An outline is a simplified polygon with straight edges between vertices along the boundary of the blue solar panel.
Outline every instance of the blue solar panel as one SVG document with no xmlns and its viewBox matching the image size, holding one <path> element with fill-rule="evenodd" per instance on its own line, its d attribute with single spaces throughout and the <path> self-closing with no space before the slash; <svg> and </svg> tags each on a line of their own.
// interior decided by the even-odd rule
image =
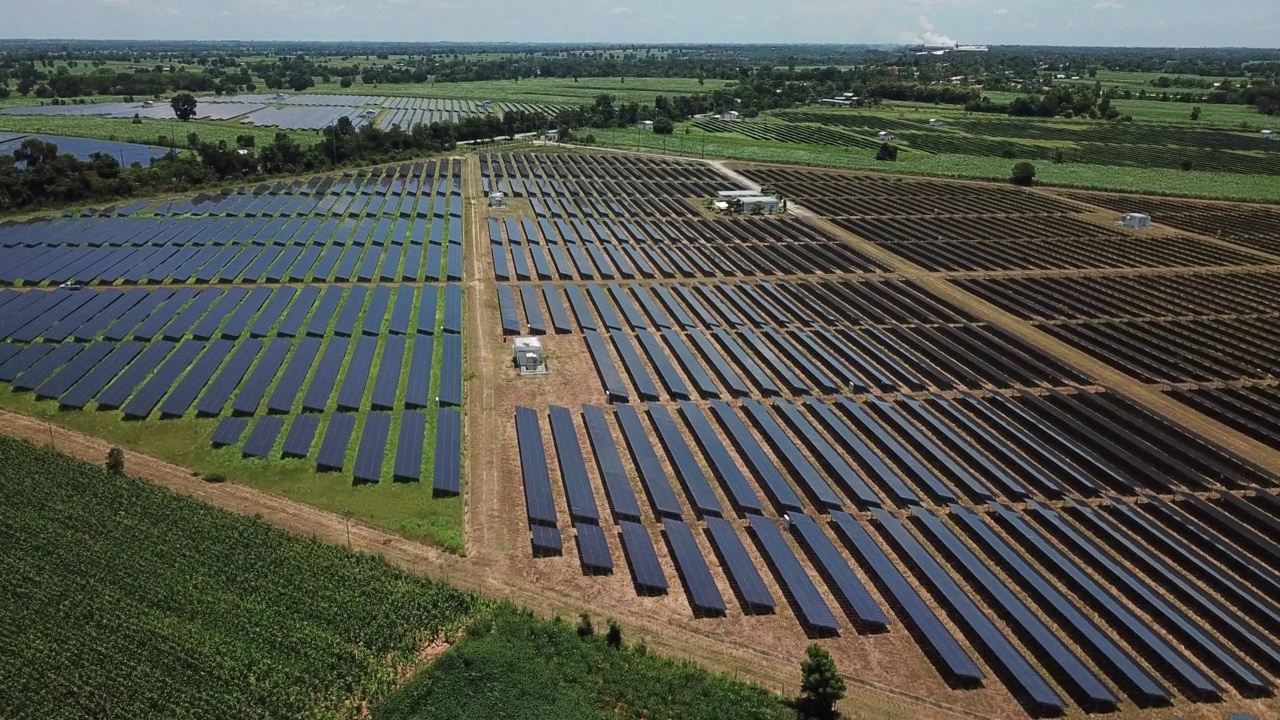
<svg viewBox="0 0 1280 720">
<path fill-rule="evenodd" d="M 402 415 L 396 448 L 393 471 L 393 480 L 404 482 L 418 482 L 421 478 L 422 464 L 426 430 L 426 416 L 420 411 L 407 411 Z"/>
<path fill-rule="evenodd" d="M 460 244 L 451 242 L 448 246 L 445 261 L 446 273 L 446 279 L 453 282 L 461 281 L 463 276 L 462 265 L 462 247 Z"/>
<path fill-rule="evenodd" d="M 442 336 L 442 356 L 438 402 L 442 406 L 450 405 L 457 406 L 462 406 L 463 383 L 462 368 L 462 341 L 460 335 L 446 334 Z"/>
<path fill-rule="evenodd" d="M 329 416 L 328 425 L 317 454 L 316 467 L 318 472 L 336 471 L 341 472 L 346 462 L 347 451 L 355 424 L 355 416 L 347 413 L 336 413 Z"/>
<path fill-rule="evenodd" d="M 673 417 L 665 406 L 647 403 L 646 409 L 678 478 L 695 507 L 700 513 L 717 516 L 723 515 L 723 509 L 691 450 L 685 441 Z"/>
<path fill-rule="evenodd" d="M 108 307 L 113 305 L 126 294 L 122 291 L 117 289 L 109 289 L 91 294 L 89 300 L 49 328 L 43 331 L 40 335 L 48 342 L 60 342 L 77 333 L 82 326 L 98 316 L 105 316 L 109 314 Z"/>
<path fill-rule="evenodd" d="M 376 376 L 371 403 L 372 409 L 389 410 L 394 408 L 404 356 L 406 337 L 393 335 L 387 337 L 379 363 L 378 371 Z"/>
<path fill-rule="evenodd" d="M 271 288 L 264 286 L 259 286 L 254 288 L 227 319 L 220 332 L 221 337 L 232 339 L 241 337 L 253 316 L 260 310 L 271 294 Z"/>
<path fill-rule="evenodd" d="M 622 544 L 633 582 L 640 594 L 661 594 L 667 592 L 668 584 L 660 564 L 650 536 L 644 526 L 637 522 L 622 520 L 619 524 L 621 532 Z"/>
<path fill-rule="evenodd" d="M 958 686 L 979 686 L 985 676 L 977 664 L 948 630 L 862 525 L 850 515 L 836 510 L 832 515 L 837 531 L 876 582 L 889 603 L 898 613 L 901 619 L 915 628 L 913 635 L 921 645 L 923 650 L 949 683 Z"/>
<path fill-rule="evenodd" d="M 61 369 L 51 375 L 36 387 L 35 396 L 39 399 L 55 398 L 62 395 L 110 353 L 115 349 L 114 344 L 105 342 L 94 342 L 81 351 Z M 14 389 L 19 389 L 16 383 Z"/>
<path fill-rule="evenodd" d="M 145 344 L 133 341 L 128 341 L 118 346 L 107 344 L 110 352 L 106 357 L 94 365 L 59 398 L 59 405 L 66 408 L 83 408 L 91 399 L 144 349 Z M 0 352 L 0 362 L 5 356 Z"/>
<path fill-rule="evenodd" d="M 269 456 L 274 445 L 284 424 L 284 419 L 278 416 L 264 416 L 258 420 L 242 448 L 242 457 L 257 457 L 264 458 Z"/>
<path fill-rule="evenodd" d="M 122 335 L 138 340 L 153 340 L 161 330 L 178 316 L 179 308 L 200 295 L 200 291 L 190 288 L 183 288 L 174 293 L 159 305 L 136 326 L 132 329 L 132 333 Z M 178 335 L 183 336 L 188 328 L 184 327 Z M 106 338 L 113 339 L 113 333 L 108 332 Z"/>
<path fill-rule="evenodd" d="M 305 458 L 309 453 L 321 419 L 318 415 L 298 415 L 293 417 L 291 426 L 282 447 L 282 458 Z"/>
<path fill-rule="evenodd" d="M 554 286 L 542 286 L 542 294 L 547 306 L 555 333 L 561 334 L 573 332 L 573 326 L 566 310 L 561 300 L 559 290 Z"/>
<path fill-rule="evenodd" d="M 284 373 L 279 375 L 274 389 L 267 403 L 267 411 L 274 414 L 290 412 L 305 379 L 320 350 L 322 339 L 312 337 L 305 337 L 296 341 L 296 349 Z M 252 413 L 256 411 L 261 399 L 260 387 L 263 392 L 277 374 L 278 366 L 276 355 L 280 346 L 287 352 L 291 345 L 289 341 L 278 338 L 272 341 L 267 353 L 244 390 L 232 406 L 236 413 Z M 257 376 L 262 370 L 262 378 Z"/>
<path fill-rule="evenodd" d="M 598 331 L 598 327 L 590 310 L 586 299 L 578 285 L 565 285 L 564 290 L 570 306 L 580 328 L 584 331 Z"/>
<path fill-rule="evenodd" d="M 743 459 L 744 463 L 753 473 L 775 506 L 781 510 L 799 511 L 804 508 L 799 498 L 768 456 L 749 431 L 735 410 L 725 402 L 716 400 L 711 403 L 711 409 L 730 441 Z"/>
<path fill-rule="evenodd" d="M 371 291 L 368 307 L 365 312 L 362 324 L 362 333 L 368 335 L 380 335 L 385 320 L 391 295 L 391 287 L 384 285 L 378 285 Z"/>
<path fill-rule="evenodd" d="M 733 524 L 718 517 L 706 517 L 707 528 L 718 557 L 745 612 L 774 611 L 775 602 L 759 573 L 754 562 L 747 552 L 741 541 Z"/>
<path fill-rule="evenodd" d="M 396 298 L 390 318 L 388 330 L 391 334 L 404 335 L 409 334 L 411 317 L 415 306 L 415 288 L 408 286 L 400 286 L 396 293 Z"/>
<path fill-rule="evenodd" d="M 798 480 L 802 487 L 819 507 L 834 509 L 843 508 L 843 502 L 840 497 L 822 477 L 794 443 L 789 435 L 781 428 L 763 405 L 751 400 L 743 401 L 742 409 L 762 435 L 773 450 L 778 459 L 787 469 L 793 479 Z"/>
<path fill-rule="evenodd" d="M 815 521 L 802 513 L 789 513 L 787 519 L 794 531 L 799 543 L 809 556 L 841 606 L 859 628 L 866 631 L 879 632 L 887 630 L 890 621 L 832 542 Z"/>
<path fill-rule="evenodd" d="M 657 516 L 680 519 L 684 516 L 681 505 L 664 472 L 637 410 L 629 405 L 619 405 L 614 408 L 617 419 L 630 453 L 639 473 L 641 481 L 647 491 L 653 510 Z"/>
<path fill-rule="evenodd" d="M 463 318 L 462 305 L 463 301 L 461 285 L 447 283 L 444 287 L 444 303 L 443 332 L 448 333 L 461 333 Z"/>
<path fill-rule="evenodd" d="M 266 351 L 243 385 L 232 405 L 233 414 L 250 415 L 255 414 L 271 384 L 277 376 L 281 367 L 293 344 L 290 340 L 276 337 L 272 339 L 267 346 Z M 303 341 L 309 340 L 318 348 L 318 342 L 313 338 L 307 338 Z"/>
<path fill-rule="evenodd" d="M 374 336 L 362 335 L 356 341 L 355 349 L 350 359 L 345 364 L 343 380 L 338 392 L 337 407 L 338 411 L 356 411 L 361 408 L 365 398 L 365 389 L 370 377 L 372 365 L 378 346 L 378 338 Z"/>
<path fill-rule="evenodd" d="M 764 508 L 748 481 L 739 469 L 736 461 L 721 441 L 710 423 L 697 405 L 686 401 L 680 403 L 679 410 L 700 449 L 709 462 L 709 467 L 721 484 L 735 509 L 741 513 L 762 513 Z"/>
<path fill-rule="evenodd" d="M 627 402 L 629 398 L 629 393 L 604 343 L 599 334 L 592 331 L 586 331 L 583 335 L 587 347 L 606 393 L 607 399 L 612 402 Z"/>
<path fill-rule="evenodd" d="M 99 409 L 113 409 L 119 407 L 142 381 L 168 356 L 175 345 L 166 341 L 158 341 L 146 345 L 140 356 L 122 372 L 100 393 L 95 393 Z M 86 390 L 81 390 L 79 386 L 71 392 L 79 402 Z M 84 397 L 83 402 L 87 403 L 88 399 Z M 111 377 L 104 380 L 110 381 Z"/>
<path fill-rule="evenodd" d="M 659 391 L 627 335 L 620 333 L 612 333 L 611 339 L 627 373 L 636 389 L 639 399 L 643 401 L 656 401 L 661 399 Z"/>
<path fill-rule="evenodd" d="M 459 411 L 451 409 L 440 409 L 437 413 L 436 441 L 434 456 L 433 481 L 433 495 L 438 496 L 455 496 L 461 494 L 462 422 L 462 417 Z"/>
<path fill-rule="evenodd" d="M 725 602 L 710 572 L 702 553 L 690 528 L 684 523 L 678 520 L 667 518 L 663 520 L 664 534 L 679 576 L 685 588 L 687 597 L 696 616 L 724 614 L 726 610 Z"/>
<path fill-rule="evenodd" d="M 417 317 L 417 333 L 431 335 L 436 332 L 438 317 L 438 310 L 439 288 L 435 286 L 422 286 Z"/>
<path fill-rule="evenodd" d="M 177 350 L 170 354 L 165 361 L 122 409 L 125 417 L 131 419 L 142 419 L 148 416 L 159 402 L 198 355 L 205 347 L 205 343 L 188 339 L 178 346 Z"/>
<path fill-rule="evenodd" d="M 434 343 L 431 336 L 415 335 L 413 339 L 413 346 L 408 374 L 405 397 L 405 406 L 409 408 L 424 408 L 430 406 L 430 387 L 433 359 Z"/>
<path fill-rule="evenodd" d="M 280 322 L 286 308 L 297 292 L 294 288 L 286 286 L 274 290 L 258 318 L 250 329 L 249 333 L 251 337 L 265 337 L 269 335 L 273 326 Z M 290 336 L 297 333 L 296 325 L 291 333 L 282 333 Z"/>
<path fill-rule="evenodd" d="M 783 535 L 773 521 L 757 515 L 748 516 L 750 531 L 770 566 L 777 574 L 782 592 L 791 602 L 801 623 L 810 631 L 820 634 L 836 634 L 839 630 L 839 623 L 788 545 Z"/>
<path fill-rule="evenodd" d="M 302 410 L 308 412 L 323 412 L 334 389 L 339 374 L 342 370 L 349 346 L 349 339 L 341 337 L 332 337 L 328 341 L 320 360 L 313 373 L 302 402 Z"/>
<path fill-rule="evenodd" d="M 246 339 L 235 351 L 196 405 L 197 413 L 204 416 L 220 415 L 231 395 L 239 385 L 260 351 L 263 343 L 260 339 Z"/>
<path fill-rule="evenodd" d="M 730 365 L 711 340 L 697 329 L 688 331 L 688 337 L 698 349 L 699 353 L 710 363 L 717 376 L 733 397 L 745 397 L 751 395 L 751 389 L 739 375 Z M 672 330 L 664 331 L 664 336 L 669 334 L 673 337 L 677 337 Z M 710 382 L 710 378 L 706 378 L 704 373 L 704 382 Z M 686 361 L 693 362 L 691 355 Z"/>
<path fill-rule="evenodd" d="M 552 494 L 548 464 L 537 412 L 529 408 L 517 407 L 515 411 L 515 420 L 528 519 L 531 524 L 556 525 L 557 519 L 554 500 Z"/>
<path fill-rule="evenodd" d="M 165 289 L 150 291 L 134 291 L 128 294 L 139 296 L 139 301 L 131 308 L 120 316 L 102 332 L 104 340 L 120 341 L 132 336 L 131 331 L 158 306 L 173 295 L 172 291 Z"/>
<path fill-rule="evenodd" d="M 229 446 L 238 443 L 246 428 L 248 423 L 247 419 L 236 417 L 227 417 L 219 421 L 211 436 L 211 444 L 214 448 Z"/>
<path fill-rule="evenodd" d="M 550 425 L 571 519 L 575 521 L 599 522 L 599 515 L 572 416 L 568 409 L 552 405 L 549 409 Z"/>
<path fill-rule="evenodd" d="M 365 415 L 365 420 L 356 454 L 353 476 L 356 483 L 376 483 L 380 480 L 391 422 L 391 414 L 383 412 L 370 412 Z"/>
<path fill-rule="evenodd" d="M 607 574 L 613 572 L 613 563 L 603 530 L 597 525 L 589 523 L 575 523 L 576 536 L 580 560 L 584 573 L 591 574 Z"/>
<path fill-rule="evenodd" d="M 207 344 L 204 352 L 189 369 L 160 406 L 162 417 L 179 417 L 187 411 L 218 368 L 224 362 L 235 345 L 230 341 L 219 339 Z M 126 416 L 130 415 L 130 409 L 126 405 L 125 412 Z M 239 382 L 239 376 L 235 376 L 235 382 Z M 247 367 L 247 363 L 242 363 L 243 367 Z M 219 414 L 206 412 L 204 414 Z"/>
<path fill-rule="evenodd" d="M 864 506 L 877 507 L 881 505 L 880 497 L 862 480 L 861 475 L 847 464 L 843 459 L 796 407 L 783 400 L 776 400 L 773 405 L 777 413 L 808 449 L 829 476 L 839 483 L 845 494 Z M 843 441 L 857 442 L 857 438 L 840 434 L 846 428 L 836 425 L 834 434 Z M 812 401 L 810 406 L 817 405 L 817 401 Z"/>
<path fill-rule="evenodd" d="M 930 589 L 936 601 L 950 610 L 950 616 L 961 628 L 972 643 L 985 649 L 988 660 L 1001 669 L 1001 676 L 1015 697 L 1038 711 L 1047 713 L 1060 712 L 1065 709 L 1065 702 L 999 629 L 947 572 L 920 544 L 899 519 L 880 509 L 872 509 L 873 515 L 891 543 L 895 546 L 903 561 L 913 567 L 922 583 Z"/>
<path fill-rule="evenodd" d="M 601 408 L 589 405 L 583 405 L 582 410 L 584 422 L 602 480 L 606 495 L 616 518 L 633 520 L 638 522 L 641 518 L 639 505 L 626 473 L 605 413 Z"/>
<path fill-rule="evenodd" d="M 521 301 L 525 314 L 525 320 L 531 334 L 541 335 L 547 333 L 547 328 L 538 298 L 537 288 L 531 285 L 520 285 Z"/>
<path fill-rule="evenodd" d="M 864 435 L 871 438 L 883 452 L 910 476 L 922 485 L 937 499 L 944 502 L 953 502 L 958 498 L 908 449 L 901 444 L 884 429 L 882 425 L 861 406 L 846 399 L 842 399 L 839 406 Z M 884 478 L 887 471 L 871 462 L 867 466 L 878 474 L 886 484 L 892 482 Z M 919 503 L 913 492 L 908 498 L 898 490 L 894 492 L 902 502 Z"/>
<path fill-rule="evenodd" d="M 350 336 L 354 333 L 355 323 L 363 308 L 368 291 L 368 287 L 363 285 L 354 285 L 349 288 L 342 308 L 334 322 L 333 331 L 335 335 L 344 336 Z"/>
<path fill-rule="evenodd" d="M 45 354 L 33 363 L 23 372 L 17 375 L 12 381 L 12 390 L 17 391 L 30 391 L 42 384 L 47 380 L 65 364 L 73 361 L 76 356 L 83 350 L 84 346 L 78 343 L 64 343 L 59 345 L 50 345 L 54 349 Z"/>
<path fill-rule="evenodd" d="M 198 292 L 191 302 L 165 325 L 161 337 L 166 340 L 177 341 L 189 334 L 195 335 L 198 330 L 202 335 L 196 339 L 209 339 L 229 309 L 221 303 L 210 309 L 224 294 L 222 290 L 214 289 L 206 289 Z M 210 326 L 200 327 L 196 322 L 208 312 L 213 319 Z M 246 291 L 242 288 L 233 288 L 233 297 L 238 302 L 238 297 Z M 136 330 L 135 337 L 139 337 Z"/>
</svg>

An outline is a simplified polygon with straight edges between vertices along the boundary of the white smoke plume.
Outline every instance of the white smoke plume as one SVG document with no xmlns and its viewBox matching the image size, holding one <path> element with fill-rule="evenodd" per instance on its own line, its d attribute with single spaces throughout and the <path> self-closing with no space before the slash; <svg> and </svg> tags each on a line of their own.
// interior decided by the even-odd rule
<svg viewBox="0 0 1280 720">
<path fill-rule="evenodd" d="M 933 46 L 954 46 L 958 44 L 955 40 L 947 36 L 937 32 L 932 22 L 925 16 L 919 17 L 919 27 L 914 36 L 914 44 Z"/>
</svg>

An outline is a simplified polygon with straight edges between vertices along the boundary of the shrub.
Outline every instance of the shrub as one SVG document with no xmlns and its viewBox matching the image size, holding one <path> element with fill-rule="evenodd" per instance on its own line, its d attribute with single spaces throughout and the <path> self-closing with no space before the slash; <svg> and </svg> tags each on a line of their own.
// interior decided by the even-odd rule
<svg viewBox="0 0 1280 720">
<path fill-rule="evenodd" d="M 876 155 L 876 160 L 881 161 L 896 161 L 898 154 L 898 149 L 893 145 L 885 141 L 880 147 Z"/>
<path fill-rule="evenodd" d="M 616 621 L 611 620 L 607 623 L 609 628 L 607 633 L 606 640 L 611 647 L 620 648 L 622 644 L 622 636 L 621 629 Z"/>
<path fill-rule="evenodd" d="M 107 454 L 105 467 L 108 472 L 114 475 L 121 476 L 125 473 L 125 460 L 123 452 L 119 447 L 112 447 Z"/>
<path fill-rule="evenodd" d="M 1180 165 L 1181 169 L 1184 171 L 1189 171 L 1193 168 L 1192 161 L 1188 160 L 1183 160 Z"/>
<path fill-rule="evenodd" d="M 1008 159 L 1012 159 L 1016 158 L 1016 150 L 1012 147 L 1005 147 L 1001 152 L 1001 157 Z"/>
<path fill-rule="evenodd" d="M 1025 186 L 1031 186 L 1034 182 L 1036 171 L 1034 165 L 1025 161 L 1016 164 L 1013 168 L 1011 178 L 1011 182 L 1016 185 Z"/>
<path fill-rule="evenodd" d="M 581 613 L 579 623 L 577 627 L 577 634 L 581 637 L 585 638 L 594 635 L 594 629 L 590 615 L 585 611 Z"/>
<path fill-rule="evenodd" d="M 225 482 L 227 478 L 223 473 L 208 473 L 201 476 L 205 481 L 211 483 L 218 483 Z"/>
</svg>

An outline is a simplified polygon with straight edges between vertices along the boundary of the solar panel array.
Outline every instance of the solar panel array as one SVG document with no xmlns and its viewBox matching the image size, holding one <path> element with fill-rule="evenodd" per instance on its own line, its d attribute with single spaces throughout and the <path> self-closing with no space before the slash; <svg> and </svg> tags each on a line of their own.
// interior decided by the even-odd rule
<svg viewBox="0 0 1280 720">
<path fill-rule="evenodd" d="M 620 546 L 636 595 L 663 594 L 659 581 L 677 580 L 694 617 L 785 616 L 809 637 L 908 633 L 950 688 L 1002 687 L 1029 714 L 1108 713 L 1180 702 L 1272 696 L 1280 664 L 1280 606 L 1268 598 L 1280 585 L 1265 564 L 1280 562 L 1280 502 L 1274 475 L 1106 388 L 1067 362 L 933 290 L 931 281 L 900 275 L 816 222 L 795 218 L 709 218 L 686 200 L 736 186 L 706 166 L 659 156 L 498 153 L 480 157 L 482 192 L 500 191 L 522 200 L 515 211 L 490 212 L 481 231 L 497 295 L 486 325 L 506 335 L 538 334 L 559 353 L 568 343 L 596 375 L 581 414 L 552 404 L 526 409 L 534 418 L 546 411 L 551 438 L 521 432 L 521 458 L 536 457 L 539 490 L 526 483 L 526 500 L 573 521 L 576 544 L 534 548 L 537 555 L 569 554 L 587 575 L 606 572 L 603 557 Z M 896 196 L 901 179 L 863 180 L 870 202 Z M 960 190 L 929 181 L 943 209 Z M 777 629 L 774 620 L 746 617 L 743 637 L 756 625 Z M 650 558 L 644 542 L 661 525 L 661 539 Z"/>
</svg>

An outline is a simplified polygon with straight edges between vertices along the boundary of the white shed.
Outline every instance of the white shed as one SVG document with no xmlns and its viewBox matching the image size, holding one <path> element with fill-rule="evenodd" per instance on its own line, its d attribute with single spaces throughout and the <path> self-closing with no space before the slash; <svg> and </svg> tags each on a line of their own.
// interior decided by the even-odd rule
<svg viewBox="0 0 1280 720">
<path fill-rule="evenodd" d="M 1124 213 L 1122 217 L 1122 223 L 1127 227 L 1134 229 L 1145 229 L 1150 227 L 1151 223 L 1151 219 L 1148 214 L 1140 213 L 1131 213 Z"/>
<path fill-rule="evenodd" d="M 894 135 L 890 132 L 886 131 L 882 131 L 878 133 L 878 139 L 882 141 L 889 141 L 894 140 Z"/>
<path fill-rule="evenodd" d="M 941 119 L 933 118 L 928 121 L 929 127 L 935 128 L 939 128 L 943 127 L 943 122 Z"/>
<path fill-rule="evenodd" d="M 740 119 L 740 112 L 733 110 L 729 110 L 722 113 L 721 118 L 722 120 L 731 121 L 735 121 Z"/>
<path fill-rule="evenodd" d="M 541 340 L 535 337 L 517 337 L 513 344 L 513 363 L 521 374 L 532 373 L 546 373 L 546 367 Z"/>
<path fill-rule="evenodd" d="M 1268 140 L 1275 140 L 1279 137 L 1275 131 L 1271 130 L 1261 130 L 1261 138 Z"/>
<path fill-rule="evenodd" d="M 643 131 L 652 131 L 654 128 L 654 122 L 651 120 L 641 120 L 636 123 L 636 129 Z"/>
<path fill-rule="evenodd" d="M 505 196 L 503 192 L 491 192 L 488 197 L 488 204 L 490 208 L 499 209 L 505 208 Z"/>
</svg>

